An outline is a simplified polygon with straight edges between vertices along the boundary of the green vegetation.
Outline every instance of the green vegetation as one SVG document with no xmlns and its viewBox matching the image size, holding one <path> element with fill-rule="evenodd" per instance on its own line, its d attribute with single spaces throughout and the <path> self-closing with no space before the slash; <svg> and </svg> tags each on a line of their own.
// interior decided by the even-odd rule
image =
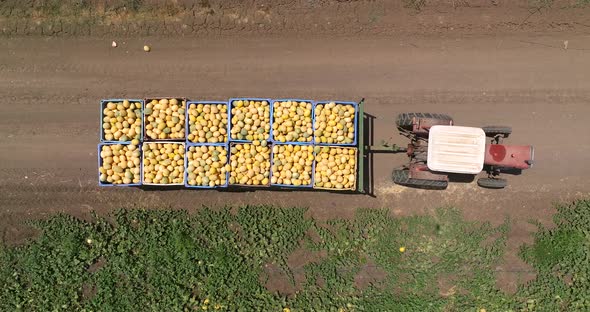
<svg viewBox="0 0 590 312">
<path fill-rule="evenodd" d="M 519 297 L 526 299 L 526 309 L 532 311 L 590 311 L 590 200 L 586 200 L 567 205 L 561 205 L 557 207 L 557 213 L 554 217 L 555 228 L 547 229 L 538 224 L 539 230 L 535 236 L 534 245 L 522 247 L 521 254 L 523 259 L 538 271 L 536 279 L 520 290 Z"/>
<path fill-rule="evenodd" d="M 422 10 L 426 4 L 426 0 L 404 0 L 404 5 L 407 9 L 408 8 L 418 11 Z"/>
<path fill-rule="evenodd" d="M 541 9 L 562 8 L 583 7 L 590 4 L 590 0 L 583 0 L 567 1 L 545 0 L 529 0 L 529 7 L 533 9 Z"/>
<path fill-rule="evenodd" d="M 496 228 L 487 223 L 465 221 L 456 209 L 439 209 L 434 215 L 395 218 L 382 210 L 359 210 L 354 219 L 320 222 L 305 217 L 305 208 L 249 207 L 215 210 L 205 208 L 190 216 L 186 211 L 120 210 L 109 218 L 94 216 L 90 222 L 63 215 L 31 223 L 42 231 L 40 236 L 21 246 L 0 246 L 0 311 L 21 311 L 72 310 L 78 311 L 146 310 L 283 311 L 479 311 L 585 311 L 590 307 L 590 267 L 589 263 L 590 201 L 580 201 L 571 205 L 558 207 L 554 229 L 540 228 L 533 245 L 522 247 L 522 257 L 538 271 L 538 277 L 509 296 L 496 287 L 495 268 L 502 259 L 509 228 L 509 219 Z M 278 276 L 282 277 L 297 290 L 287 295 L 267 289 Z M 294 253 L 314 256 L 302 267 L 289 267 L 289 257 Z"/>
<path fill-rule="evenodd" d="M 131 0 L 114 0 L 104 1 L 82 0 L 38 0 L 34 1 L 14 0 L 1 0 L 0 5 L 0 17 L 27 17 L 55 19 L 57 20 L 74 18 L 80 15 L 100 19 L 115 16 L 126 16 L 130 15 L 145 16 L 174 16 L 188 14 L 192 16 L 192 12 L 204 9 L 210 9 L 212 5 L 209 0 L 159 1 Z M 528 0 L 528 6 L 532 9 L 557 9 L 577 7 L 583 7 L 590 4 L 590 0 L 575 0 L 571 1 L 557 0 Z M 425 0 L 402 0 L 405 8 L 418 12 L 430 7 L 441 5 L 440 1 L 436 2 Z M 459 0 L 450 0 L 445 3 L 455 8 L 462 7 L 481 7 L 481 1 Z M 383 14 L 373 11 L 371 19 L 377 18 Z M 356 2 L 352 0 L 338 0 L 338 2 Z M 214 6 L 218 8 L 224 7 L 223 3 Z M 498 5 L 498 1 L 491 1 L 494 5 Z"/>
<path fill-rule="evenodd" d="M 37 17 L 71 17 L 78 14 L 82 14 L 100 16 L 116 14 L 145 13 L 154 13 L 171 16 L 185 11 L 189 11 L 194 8 L 205 8 L 209 6 L 208 2 L 203 0 L 198 1 L 182 3 L 175 1 L 153 1 L 147 2 L 143 0 L 119 0 L 105 1 L 79 0 L 45 0 L 35 1 L 9 0 L 0 1 L 0 16 Z"/>
</svg>

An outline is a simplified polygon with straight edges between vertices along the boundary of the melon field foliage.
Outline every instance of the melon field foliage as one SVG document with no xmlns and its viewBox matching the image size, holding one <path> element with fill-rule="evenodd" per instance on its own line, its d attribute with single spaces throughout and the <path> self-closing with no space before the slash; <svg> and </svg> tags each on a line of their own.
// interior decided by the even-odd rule
<svg viewBox="0 0 590 312">
<path fill-rule="evenodd" d="M 496 280 L 497 268 L 504 258 L 510 219 L 496 227 L 484 222 L 465 221 L 458 210 L 450 208 L 439 209 L 430 216 L 393 217 L 385 210 L 358 209 L 355 218 L 320 221 L 307 217 L 306 209 L 263 206 L 215 209 L 203 208 L 190 215 L 187 211 L 153 210 L 120 210 L 109 216 L 95 216 L 85 221 L 66 215 L 57 215 L 45 220 L 33 221 L 28 225 L 39 229 L 39 235 L 20 245 L 0 244 L 0 311 L 134 311 L 141 310 L 174 311 L 523 311 L 586 311 L 590 308 L 588 295 L 590 287 L 588 259 L 590 224 L 590 201 L 580 201 L 567 205 L 558 206 L 553 229 L 540 228 L 532 244 L 522 247 L 520 254 L 536 271 L 537 277 L 510 295 L 498 287 Z"/>
</svg>

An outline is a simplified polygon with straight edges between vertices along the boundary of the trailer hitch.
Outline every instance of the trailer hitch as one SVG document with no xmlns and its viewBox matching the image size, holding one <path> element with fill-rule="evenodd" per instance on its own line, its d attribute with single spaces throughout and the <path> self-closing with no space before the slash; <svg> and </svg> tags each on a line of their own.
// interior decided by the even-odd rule
<svg viewBox="0 0 590 312">
<path fill-rule="evenodd" d="M 367 146 L 367 152 L 372 153 L 405 153 L 407 152 L 407 148 L 398 146 L 398 145 L 389 143 L 384 141 L 383 141 L 378 145 Z"/>
</svg>

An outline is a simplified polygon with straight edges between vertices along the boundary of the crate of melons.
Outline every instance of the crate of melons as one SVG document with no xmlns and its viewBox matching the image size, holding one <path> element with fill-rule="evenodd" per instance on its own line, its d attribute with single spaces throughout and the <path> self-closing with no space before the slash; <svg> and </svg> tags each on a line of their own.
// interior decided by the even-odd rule
<svg viewBox="0 0 590 312">
<path fill-rule="evenodd" d="M 316 102 L 314 108 L 314 141 L 316 145 L 338 145 L 355 146 L 357 143 L 357 135 L 358 104 L 354 102 L 330 101 L 324 102 Z"/>
<path fill-rule="evenodd" d="M 211 145 L 228 142 L 229 120 L 228 103 L 221 101 L 191 101 L 187 103 L 188 107 L 185 124 L 186 122 L 187 143 L 192 144 Z"/>
<path fill-rule="evenodd" d="M 144 141 L 185 141 L 185 122 L 186 98 L 168 98 L 162 97 L 160 98 L 148 98 L 145 100 L 144 113 Z"/>
<path fill-rule="evenodd" d="M 230 144 L 230 164 L 229 185 L 240 186 L 254 187 L 258 186 L 262 187 L 266 187 L 270 186 L 271 155 L 271 147 L 267 141 L 254 141 L 251 143 L 239 143 L 235 142 Z"/>
<path fill-rule="evenodd" d="M 100 142 L 132 142 L 137 146 L 143 135 L 142 128 L 142 112 L 145 101 L 138 99 L 110 99 L 106 100 L 101 100 L 100 104 L 101 112 Z"/>
<path fill-rule="evenodd" d="M 328 190 L 356 190 L 357 168 L 357 157 L 358 149 L 355 147 L 329 146 L 315 146 L 314 149 L 314 188 Z"/>
<path fill-rule="evenodd" d="M 231 168 L 229 164 L 228 144 L 206 145 L 193 145 L 189 144 L 186 148 L 185 159 L 185 186 L 188 188 L 218 188 L 227 187 L 229 179 L 229 175 Z"/>
<path fill-rule="evenodd" d="M 272 165 L 271 170 L 271 185 L 282 187 L 297 187 L 304 188 L 313 186 L 314 164 L 314 146 L 310 145 L 274 143 L 272 147 L 272 152 L 271 161 Z"/>
<path fill-rule="evenodd" d="M 145 185 L 158 185 L 163 186 L 184 185 L 185 169 L 184 163 L 185 159 L 185 143 L 175 142 L 143 142 L 142 151 L 143 156 L 142 161 L 142 183 Z"/>
<path fill-rule="evenodd" d="M 129 143 L 102 143 L 98 145 L 99 186 L 137 186 L 141 185 L 141 152 L 139 146 Z"/>
<path fill-rule="evenodd" d="M 229 111 L 230 127 L 229 140 L 235 142 L 270 141 L 271 117 L 271 99 L 249 98 L 235 98 L 229 100 L 230 109 Z"/>
<path fill-rule="evenodd" d="M 313 143 L 313 117 L 313 103 L 311 100 L 291 99 L 272 100 L 271 114 L 272 134 L 271 138 L 273 142 L 288 143 Z"/>
</svg>

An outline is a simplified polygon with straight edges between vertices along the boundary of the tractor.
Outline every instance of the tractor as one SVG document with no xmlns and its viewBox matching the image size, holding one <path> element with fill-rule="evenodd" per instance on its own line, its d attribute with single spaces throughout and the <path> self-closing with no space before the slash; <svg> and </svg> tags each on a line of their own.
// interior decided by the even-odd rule
<svg viewBox="0 0 590 312">
<path fill-rule="evenodd" d="M 446 189 L 451 175 L 477 175 L 483 170 L 488 176 L 477 179 L 477 183 L 480 187 L 492 189 L 501 189 L 507 186 L 507 181 L 500 177 L 501 173 L 508 172 L 518 172 L 532 167 L 534 160 L 534 147 L 529 145 L 507 145 L 502 142 L 509 137 L 512 131 L 511 127 L 501 126 L 471 127 L 455 126 L 452 118 L 446 114 L 426 113 L 401 113 L 396 120 L 396 125 L 401 135 L 407 137 L 410 141 L 406 149 L 398 148 L 398 152 L 405 152 L 409 159 L 408 164 L 393 171 L 392 176 L 393 182 L 397 184 L 412 187 L 428 189 Z"/>
</svg>

